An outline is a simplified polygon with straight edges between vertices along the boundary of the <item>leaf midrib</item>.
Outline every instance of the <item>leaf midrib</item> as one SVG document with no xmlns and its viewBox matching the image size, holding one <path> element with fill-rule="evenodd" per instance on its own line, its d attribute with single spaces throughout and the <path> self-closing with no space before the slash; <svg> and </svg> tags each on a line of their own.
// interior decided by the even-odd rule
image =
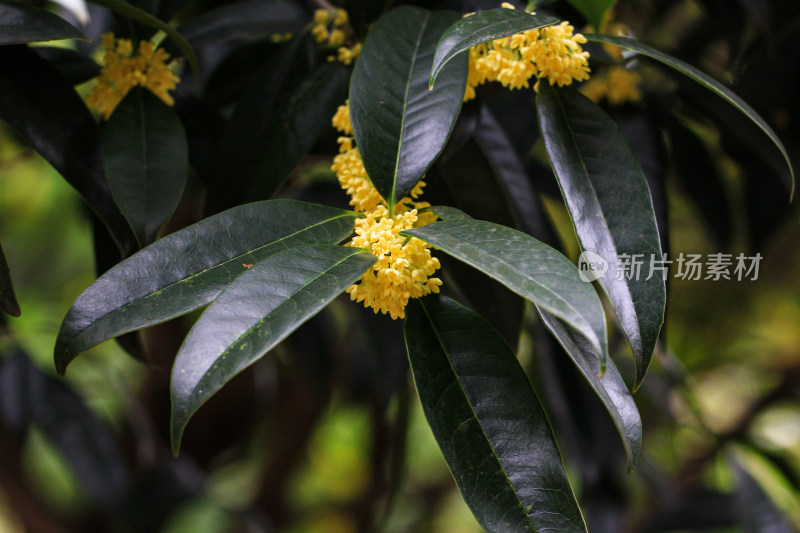
<svg viewBox="0 0 800 533">
<path fill-rule="evenodd" d="M 448 351 L 434 322 L 431 317 L 425 304 L 424 300 L 420 300 L 420 304 L 436 337 L 437 341 L 442 348 L 449 367 L 462 394 L 465 399 L 474 419 L 477 423 L 485 440 L 489 445 L 492 454 L 503 473 L 504 478 L 511 490 L 519 505 L 520 510 L 525 514 L 534 532 L 539 532 L 536 526 L 528 513 L 528 508 L 521 500 L 517 491 L 506 470 L 505 466 L 498 456 L 492 443 L 488 437 L 484 429 L 480 419 L 477 415 L 460 379 L 458 374 L 452 364 Z"/>
<path fill-rule="evenodd" d="M 535 280 L 506 261 L 498 260 L 502 264 L 506 265 L 513 271 L 522 277 L 528 280 L 535 285 L 562 302 L 588 325 L 592 330 L 594 329 L 591 325 L 584 317 L 569 301 L 564 299 L 558 294 Z M 472 250 L 485 257 L 491 255 L 468 242 L 464 241 L 462 245 Z M 476 265 L 463 259 L 457 257 L 457 259 L 467 263 L 476 268 L 481 269 Z M 514 292 L 516 292 L 510 285 L 498 279 L 504 285 Z M 401 234 L 408 234 L 421 239 L 425 238 L 405 232 L 401 232 Z M 444 250 L 449 255 L 453 255 Z M 596 348 L 601 348 L 601 346 L 596 346 Z M 429 243 L 435 246 L 435 243 Z"/>
<path fill-rule="evenodd" d="M 145 295 L 135 299 L 127 303 L 108 312 L 94 320 L 90 325 L 83 329 L 70 341 L 65 350 L 68 354 L 72 347 L 91 326 L 102 320 L 112 314 L 125 309 L 130 306 L 148 298 L 157 292 L 161 292 L 179 284 L 190 280 L 207 272 L 236 261 L 247 255 L 286 240 L 297 235 L 340 218 L 354 216 L 346 212 L 330 218 L 285 236 L 279 239 L 253 249 L 206 269 L 192 274 L 186 277 L 159 288 Z"/>
<path fill-rule="evenodd" d="M 413 80 L 413 75 L 418 58 L 418 52 L 420 47 L 428 24 L 431 17 L 431 12 L 426 11 L 424 20 L 421 25 L 417 38 L 409 69 L 404 93 L 402 113 L 401 117 L 399 141 L 393 175 L 392 190 L 388 201 L 389 207 L 389 212 L 393 212 L 397 200 L 396 196 L 397 178 L 404 141 L 405 125 L 407 117 L 407 110 L 410 90 Z"/>
<path fill-rule="evenodd" d="M 566 125 L 566 129 L 576 154 L 578 155 L 579 162 L 587 183 L 592 194 L 588 197 L 595 208 L 600 214 L 606 228 L 610 227 L 605 213 L 599 201 L 598 194 L 587 167 L 583 154 L 577 141 L 575 131 L 559 94 L 557 90 L 553 92 L 559 109 Z M 628 283 L 623 278 L 622 283 L 614 285 L 623 287 L 628 301 L 631 305 L 636 319 L 634 323 L 640 346 L 640 354 L 636 354 L 640 359 L 643 355 L 642 333 L 639 323 L 639 313 L 634 302 Z M 607 234 L 615 256 L 619 257 L 619 248 L 610 229 Z M 581 247 L 586 250 L 581 233 L 577 231 L 577 227 L 574 221 L 572 222 L 581 243 Z M 601 354 L 601 372 L 604 371 L 606 364 L 606 359 Z M 599 282 L 606 293 L 610 292 L 605 289 L 605 283 Z M 563 190 L 559 179 L 559 188 Z"/>
<path fill-rule="evenodd" d="M 230 345 L 216 356 L 215 361 L 224 356 L 226 356 L 235 348 L 244 342 L 251 332 L 262 324 L 274 313 L 294 300 L 295 296 L 307 288 L 319 279 L 346 261 L 358 255 L 366 255 L 371 254 L 361 249 L 352 248 L 352 253 L 350 253 L 324 270 L 309 278 L 305 279 L 298 289 L 294 291 L 280 303 L 268 312 L 267 315 L 258 320 L 237 338 L 235 342 Z M 190 395 L 194 398 L 194 393 L 203 380 L 210 375 L 214 365 L 204 372 L 201 378 L 197 381 L 197 385 L 191 389 Z M 279 337 L 274 342 L 280 342 L 284 337 Z"/>
</svg>

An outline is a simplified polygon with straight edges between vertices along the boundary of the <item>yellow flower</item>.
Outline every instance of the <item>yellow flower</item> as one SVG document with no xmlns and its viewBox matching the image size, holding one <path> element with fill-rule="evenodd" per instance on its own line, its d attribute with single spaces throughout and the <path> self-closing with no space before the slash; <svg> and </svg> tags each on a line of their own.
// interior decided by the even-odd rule
<svg viewBox="0 0 800 533">
<path fill-rule="evenodd" d="M 400 235 L 401 231 L 413 228 L 418 225 L 418 213 L 416 208 L 389 218 L 386 206 L 380 205 L 363 219 L 357 219 L 355 230 L 357 234 L 348 245 L 369 250 L 378 258 L 375 264 L 360 279 L 358 283 L 349 287 L 346 291 L 354 301 L 363 302 L 365 307 L 372 307 L 375 313 L 389 314 L 392 319 L 404 318 L 404 311 L 409 299 L 421 297 L 432 292 L 437 294 L 442 281 L 432 275 L 441 267 L 438 259 L 431 256 L 429 245 L 421 240 Z"/>
<path fill-rule="evenodd" d="M 338 138 L 340 152 L 335 158 L 332 166 L 342 187 L 351 197 L 350 204 L 357 211 L 367 215 L 355 223 L 355 236 L 347 245 L 367 249 L 379 258 L 370 270 L 361 277 L 358 282 L 347 289 L 352 299 L 385 314 L 389 314 L 393 319 L 404 318 L 404 310 L 409 298 L 417 298 L 433 292 L 438 292 L 442 281 L 432 276 L 440 266 L 439 260 L 431 256 L 430 245 L 421 240 L 400 235 L 400 231 L 434 222 L 437 218 L 433 211 L 419 211 L 430 206 L 427 202 L 417 201 L 423 190 L 424 182 L 420 181 L 408 195 L 399 201 L 391 216 L 385 201 L 372 184 L 365 170 L 358 148 L 354 146 L 353 130 L 349 110 L 349 101 L 337 109 L 332 121 L 334 127 L 344 135 Z"/>
<path fill-rule="evenodd" d="M 87 96 L 87 105 L 108 119 L 116 107 L 133 87 L 140 86 L 147 88 L 168 105 L 173 105 L 174 101 L 168 92 L 174 89 L 179 81 L 179 77 L 170 69 L 174 63 L 167 63 L 169 56 L 163 49 L 156 49 L 156 45 L 149 41 L 140 41 L 137 54 L 133 54 L 133 43 L 127 39 L 115 39 L 113 33 L 105 33 L 101 39 L 101 44 L 106 50 L 103 69 L 98 77 L 97 84 Z"/>
<path fill-rule="evenodd" d="M 362 49 L 362 43 L 357 43 L 350 48 L 343 46 L 338 49 L 337 57 L 331 59 L 337 59 L 345 65 L 350 65 L 359 55 Z"/>
<path fill-rule="evenodd" d="M 533 77 L 537 78 L 534 89 L 538 90 L 538 84 L 541 79 L 547 79 L 550 84 L 562 86 L 571 84 L 575 80 L 580 81 L 588 79 L 590 70 L 588 64 L 589 53 L 583 50 L 581 45 L 587 41 L 583 35 L 573 33 L 574 28 L 565 21 L 560 24 L 526 31 L 507 37 L 479 44 L 470 48 L 468 77 L 464 100 L 468 101 L 475 97 L 475 87 L 490 81 L 497 81 L 511 89 L 529 87 L 529 80 Z M 502 3 L 503 8 L 513 9 L 512 4 Z"/>
<path fill-rule="evenodd" d="M 348 23 L 348 13 L 343 9 L 337 8 L 331 11 L 324 9 L 317 9 L 314 14 L 314 23 L 311 29 L 311 32 L 317 42 L 323 45 L 333 47 L 341 47 L 352 35 L 352 29 Z"/>
<path fill-rule="evenodd" d="M 642 94 L 639 86 L 641 82 L 641 76 L 636 72 L 629 70 L 622 66 L 614 65 L 603 71 L 581 87 L 581 92 L 594 101 L 599 102 L 606 98 L 611 105 L 619 105 L 636 102 L 642 100 Z"/>
</svg>

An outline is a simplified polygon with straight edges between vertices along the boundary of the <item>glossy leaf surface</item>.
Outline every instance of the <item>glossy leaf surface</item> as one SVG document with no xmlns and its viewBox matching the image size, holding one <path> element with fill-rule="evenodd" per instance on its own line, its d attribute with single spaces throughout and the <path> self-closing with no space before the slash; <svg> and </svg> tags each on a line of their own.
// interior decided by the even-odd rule
<svg viewBox="0 0 800 533">
<path fill-rule="evenodd" d="M 444 147 L 459 113 L 466 85 L 467 57 L 453 61 L 440 75 L 440 82 L 433 91 L 428 90 L 428 80 L 436 44 L 443 31 L 459 17 L 452 12 L 430 12 L 416 7 L 402 6 L 391 11 L 379 19 L 372 28 L 356 63 L 350 86 L 350 112 L 356 140 L 367 172 L 375 187 L 391 206 L 408 193 L 425 173 Z"/>
<path fill-rule="evenodd" d="M 189 419 L 200 406 L 234 376 L 261 357 L 298 327 L 317 313 L 354 282 L 377 260 L 370 252 L 355 248 L 324 244 L 317 244 L 290 249 L 271 256 L 257 263 L 239 277 L 209 306 L 187 336 L 177 356 L 172 375 L 172 440 L 174 453 L 179 449 L 182 432 Z"/>
<path fill-rule="evenodd" d="M 584 253 L 597 254 L 588 257 L 600 264 L 596 274 L 611 302 L 633 350 L 637 373 L 635 388 L 639 386 L 647 370 L 664 318 L 666 296 L 664 272 L 658 268 L 662 259 L 658 229 L 649 188 L 639 162 L 616 124 L 591 100 L 569 88 L 559 89 L 548 86 L 540 87 L 537 105 L 544 143 Z"/>
<path fill-rule="evenodd" d="M 446 220 L 403 232 L 419 238 L 433 245 L 442 251 L 470 265 L 500 282 L 514 292 L 561 318 L 574 327 L 589 341 L 604 362 L 608 356 L 605 317 L 599 298 L 591 285 L 580 280 L 576 266 L 554 249 L 519 231 L 500 225 L 473 219 L 453 208 L 442 209 L 434 207 L 434 211 Z"/>
<path fill-rule="evenodd" d="M 606 408 L 619 432 L 626 450 L 628 472 L 633 471 L 640 457 L 642 448 L 642 421 L 634 400 L 613 361 L 609 359 L 605 372 L 600 378 L 599 371 L 598 356 L 586 340 L 558 318 L 539 308 L 543 322 L 568 354 Z"/>
<path fill-rule="evenodd" d="M 103 132 L 103 152 L 108 181 L 112 195 L 128 221 L 142 246 L 148 245 L 154 241 L 160 228 L 170 217 L 180 200 L 188 172 L 188 147 L 183 126 L 174 111 L 148 90 L 136 87 L 128 94 L 114 111 Z"/>
<path fill-rule="evenodd" d="M 586 528 L 563 468 L 562 460 L 545 413 L 528 379 L 515 356 L 495 330 L 483 318 L 454 301 L 442 296 L 433 296 L 409 302 L 404 328 L 407 349 L 417 390 L 427 419 L 464 499 L 481 525 L 490 533 L 532 531 L 585 532 Z"/>
<path fill-rule="evenodd" d="M 274 200 L 240 206 L 208 218 L 159 240 L 111 269 L 80 295 L 64 319 L 56 342 L 55 361 L 59 373 L 63 374 L 69 362 L 81 352 L 110 338 L 176 317 L 208 304 L 228 285 L 250 266 L 273 254 L 299 245 L 313 243 L 338 243 L 352 232 L 355 213 L 292 200 Z"/>
<path fill-rule="evenodd" d="M 0 45 L 22 44 L 30 42 L 38 42 L 68 39 L 90 40 L 85 34 L 60 17 L 50 12 L 22 3 L 14 2 L 0 4 Z"/>
<path fill-rule="evenodd" d="M 457 21 L 444 32 L 439 41 L 436 50 L 430 75 L 429 85 L 433 87 L 441 69 L 453 58 L 471 47 L 484 42 L 509 36 L 518 33 L 556 23 L 558 19 L 549 15 L 529 13 L 521 10 L 498 8 L 478 12 Z"/>
<path fill-rule="evenodd" d="M 775 132 L 763 118 L 748 104 L 727 87 L 707 74 L 692 66 L 665 53 L 644 44 L 634 39 L 616 36 L 597 34 L 586 34 L 586 40 L 612 44 L 633 51 L 651 58 L 671 67 L 699 83 L 719 96 L 742 113 L 765 133 L 780 152 L 789 170 L 790 182 L 788 186 L 790 190 L 790 196 L 793 197 L 795 186 L 795 176 L 793 167 L 787 151 Z"/>
</svg>

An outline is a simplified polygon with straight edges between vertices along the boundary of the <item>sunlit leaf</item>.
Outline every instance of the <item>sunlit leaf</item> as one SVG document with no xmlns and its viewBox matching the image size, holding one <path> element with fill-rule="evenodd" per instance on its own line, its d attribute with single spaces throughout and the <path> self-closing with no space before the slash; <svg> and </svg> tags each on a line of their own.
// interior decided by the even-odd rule
<svg viewBox="0 0 800 533">
<path fill-rule="evenodd" d="M 542 137 L 582 248 L 591 260 L 600 263 L 596 276 L 609 298 L 633 350 L 637 373 L 635 388 L 639 386 L 646 372 L 664 319 L 666 296 L 664 271 L 656 268 L 662 265 L 661 245 L 649 188 L 638 161 L 615 122 L 591 100 L 571 88 L 556 88 L 544 83 L 540 88 L 537 104 Z"/>
<path fill-rule="evenodd" d="M 68 364 L 81 352 L 99 343 L 119 335 L 168 320 L 209 304 L 228 285 L 249 267 L 271 255 L 302 244 L 339 242 L 352 232 L 355 213 L 328 207 L 291 200 L 274 200 L 240 206 L 208 218 L 159 240 L 112 268 L 79 296 L 62 323 L 55 349 L 56 369 L 63 375 Z"/>
<path fill-rule="evenodd" d="M 443 210 L 434 206 L 434 211 L 446 220 L 403 232 L 424 240 L 444 252 L 470 265 L 500 282 L 514 292 L 562 319 L 579 331 L 589 342 L 599 356 L 603 366 L 608 357 L 605 317 L 601 303 L 591 284 L 582 281 L 575 266 L 556 250 L 519 231 L 500 225 L 472 219 L 452 208 Z"/>
<path fill-rule="evenodd" d="M 428 88 L 428 78 L 437 41 L 444 30 L 459 17 L 455 12 L 431 12 L 411 6 L 401 6 L 386 14 L 377 21 L 369 33 L 355 67 L 350 84 L 350 113 L 357 143 L 367 172 L 375 187 L 391 206 L 408 194 L 443 149 L 458 116 L 466 85 L 467 57 L 452 62 L 440 75 L 440 82 L 432 92 Z"/>
<path fill-rule="evenodd" d="M 357 248 L 320 244 L 289 249 L 257 262 L 219 295 L 195 324 L 180 349 L 173 368 L 172 379 L 172 449 L 177 454 L 184 428 L 196 410 L 234 376 L 261 357 L 302 324 L 316 314 L 362 275 L 376 260 L 374 254 Z"/>
</svg>

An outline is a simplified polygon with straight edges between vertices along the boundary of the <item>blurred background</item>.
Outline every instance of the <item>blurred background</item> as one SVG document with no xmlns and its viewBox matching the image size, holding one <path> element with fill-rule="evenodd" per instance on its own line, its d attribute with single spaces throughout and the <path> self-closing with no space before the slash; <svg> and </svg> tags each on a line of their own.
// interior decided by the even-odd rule
<svg viewBox="0 0 800 533">
<path fill-rule="evenodd" d="M 467 533 L 481 531 L 459 495 L 426 422 L 409 378 L 400 325 L 341 298 L 210 400 L 190 423 L 179 459 L 168 453 L 169 365 L 193 315 L 145 330 L 139 337 L 107 342 L 77 358 L 65 379 L 56 378 L 51 355 L 60 323 L 75 298 L 110 264 L 101 251 L 107 249 L 79 195 L 9 126 L 0 120 L 0 237 L 22 313 L 20 318 L 0 317 L 0 532 L 141 531 L 211 533 L 234 531 L 310 533 L 391 532 Z M 757 280 L 680 280 L 669 271 L 667 320 L 654 363 L 636 398 L 644 423 L 644 455 L 635 473 L 626 474 L 623 448 L 609 418 L 529 310 L 520 309 L 521 327 L 515 330 L 517 351 L 552 418 L 569 474 L 592 532 L 800 532 L 800 235 L 800 216 L 788 197 L 775 156 L 761 136 L 701 88 L 652 64 L 634 59 L 625 65 L 640 74 L 640 99 L 602 105 L 622 124 L 649 177 L 667 255 L 724 253 L 762 256 Z M 620 0 L 614 14 L 637 38 L 701 68 L 729 84 L 771 123 L 793 156 L 799 162 L 800 6 L 793 0 Z M 532 105 L 533 93 L 487 87 L 478 100 L 493 111 L 542 199 L 557 240 L 570 258 L 577 258 L 577 243 L 538 144 L 535 119 L 518 119 L 518 110 Z M 328 166 L 335 147 L 332 127 L 281 193 L 327 203 L 347 204 Z M 174 230 L 196 219 L 203 185 L 195 178 L 170 226 Z M 634 375 L 625 341 L 618 332 L 611 335 L 615 358 L 627 380 Z M 249 67 L 227 54 L 213 66 L 235 81 Z M 539 2 L 546 8 L 582 27 L 582 18 L 562 2 Z M 410 2 L 420 5 L 466 9 L 496 7 L 494 3 L 476 2 Z M 93 36 L 114 23 L 104 10 L 91 6 Z M 196 1 L 183 17 L 206 12 L 219 3 Z M 596 74 L 608 67 L 600 50 L 592 50 Z M 247 46 L 270 42 L 271 34 L 251 36 Z M 43 3 L 75 22 L 74 13 Z M 211 99 L 225 117 L 225 99 Z M 453 172 L 445 160 L 436 172 Z M 315 2 L 302 3 L 308 17 Z M 459 125 L 470 133 L 481 125 Z"/>
</svg>

